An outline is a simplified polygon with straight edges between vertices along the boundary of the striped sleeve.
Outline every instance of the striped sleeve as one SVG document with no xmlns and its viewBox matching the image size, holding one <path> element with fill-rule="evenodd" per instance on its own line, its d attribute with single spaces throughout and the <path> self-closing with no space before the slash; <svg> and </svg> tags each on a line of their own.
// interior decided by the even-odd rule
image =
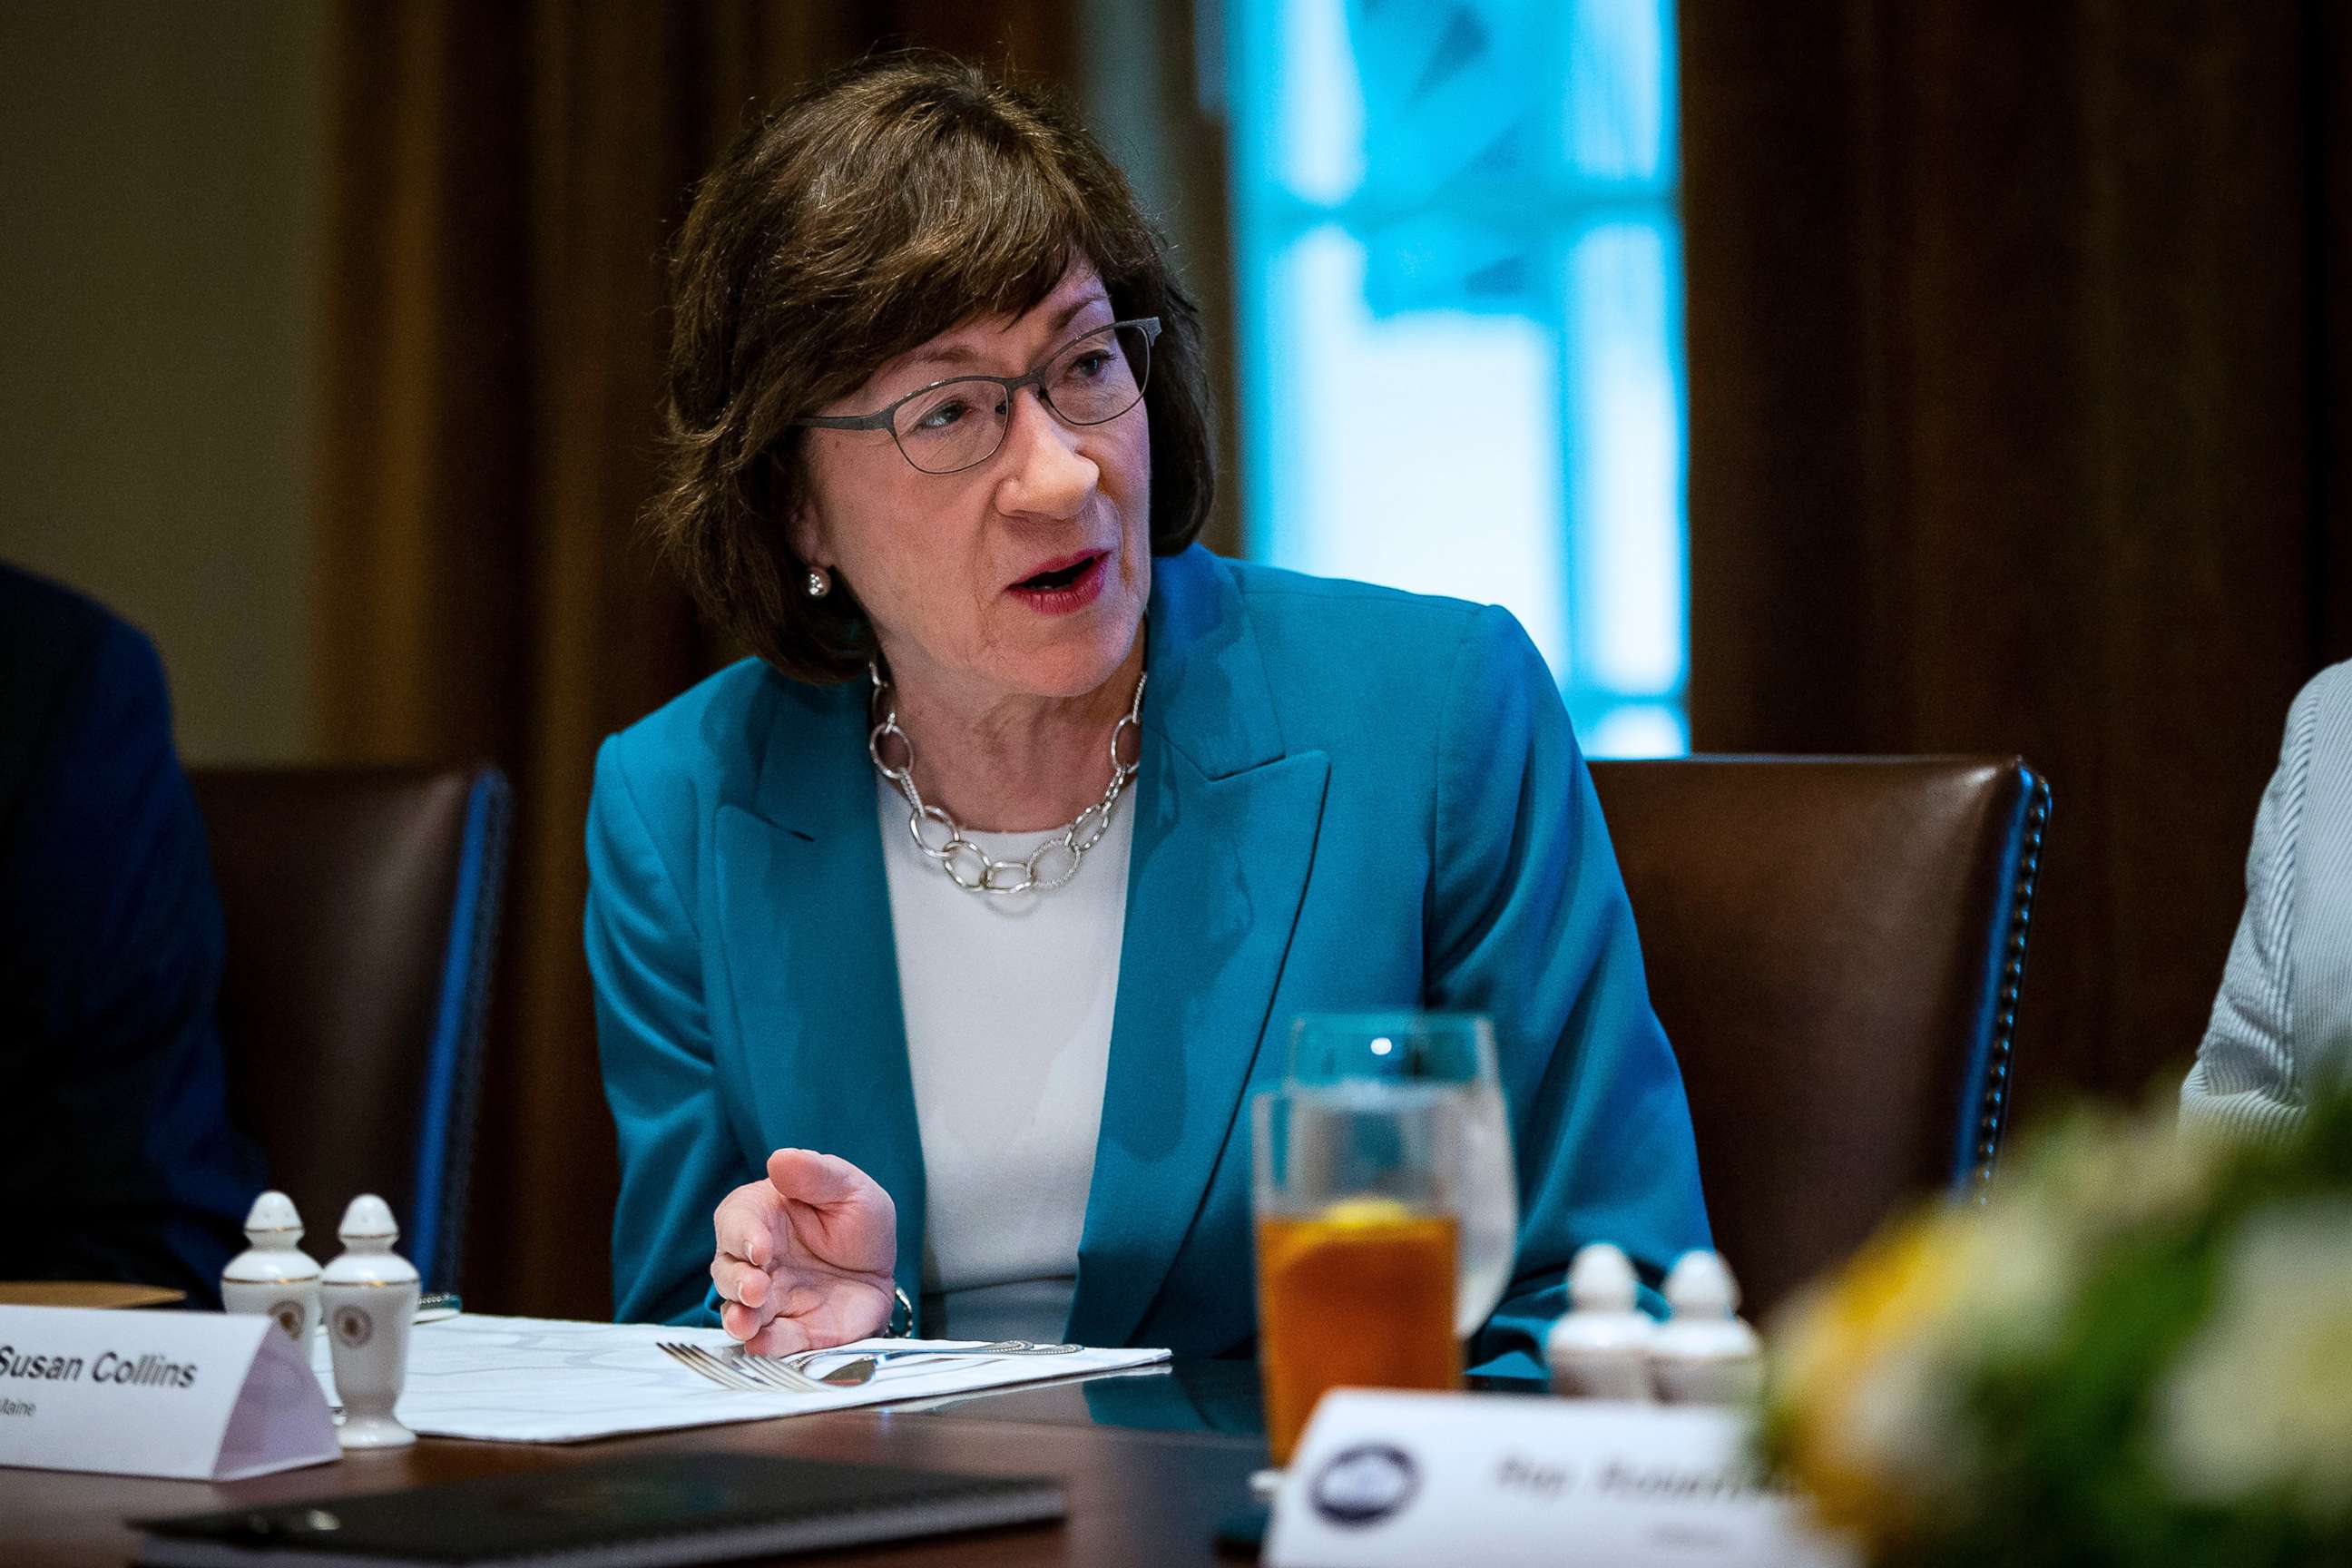
<svg viewBox="0 0 2352 1568">
<path fill-rule="evenodd" d="M 2352 664 L 2326 669 L 2304 689 L 2290 709 L 2278 766 L 2258 808 L 2247 865 L 2247 900 L 2204 1039 L 2182 1090 L 2182 1123 L 2192 1130 L 2261 1140 L 2284 1136 L 2299 1124 L 2315 1074 L 2338 1074 L 2352 1022 L 2352 967 L 2334 963 L 2336 952 L 2352 942 Z"/>
</svg>

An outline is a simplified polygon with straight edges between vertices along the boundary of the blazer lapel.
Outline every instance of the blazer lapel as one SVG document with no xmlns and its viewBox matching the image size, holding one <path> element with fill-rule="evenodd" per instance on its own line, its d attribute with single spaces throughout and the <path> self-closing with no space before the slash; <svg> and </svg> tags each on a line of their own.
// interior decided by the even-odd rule
<svg viewBox="0 0 2352 1568">
<path fill-rule="evenodd" d="M 769 731 L 753 807 L 728 805 L 717 813 L 716 870 L 719 933 L 751 1115 L 735 1130 L 746 1151 L 803 1146 L 847 1158 L 876 1179 L 895 1199 L 898 1227 L 896 1278 L 911 1300 L 919 1298 L 925 1217 L 924 1177 L 872 781 L 866 757 L 862 686 L 820 689 L 779 681 L 781 709 Z"/>
<path fill-rule="evenodd" d="M 1214 560 L 1197 549 L 1158 563 L 1149 637 L 1145 743 L 1132 800 L 1137 815 L 1108 1081 L 1068 1333 L 1086 1343 L 1120 1344 L 1137 1329 L 1174 1260 L 1222 1157 L 1249 1157 L 1240 1103 L 1255 1061 L 1312 862 L 1328 777 L 1328 760 L 1318 752 L 1285 756 L 1261 663 L 1236 591 Z"/>
</svg>

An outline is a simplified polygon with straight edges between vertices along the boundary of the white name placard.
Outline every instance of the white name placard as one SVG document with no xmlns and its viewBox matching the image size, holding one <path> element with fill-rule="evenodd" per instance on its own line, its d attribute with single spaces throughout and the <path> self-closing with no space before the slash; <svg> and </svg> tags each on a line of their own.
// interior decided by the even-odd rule
<svg viewBox="0 0 2352 1568">
<path fill-rule="evenodd" d="M 1633 1405 L 1506 1394 L 1460 1394 L 1341 1390 L 1324 1397 L 1295 1452 L 1276 1502 L 1264 1557 L 1271 1568 L 1403 1568 L 1432 1563 L 1476 1563 L 1482 1568 L 1606 1564 L 1612 1568 L 1844 1568 L 1860 1561 L 1849 1548 L 1810 1528 L 1801 1501 L 1767 1482 L 1749 1458 L 1743 1416 L 1705 1407 Z"/>
<path fill-rule="evenodd" d="M 0 1465 L 205 1480 L 231 1480 L 335 1459 L 341 1451 L 321 1389 L 299 1352 L 270 1317 L 188 1312 L 0 1307 Z"/>
</svg>

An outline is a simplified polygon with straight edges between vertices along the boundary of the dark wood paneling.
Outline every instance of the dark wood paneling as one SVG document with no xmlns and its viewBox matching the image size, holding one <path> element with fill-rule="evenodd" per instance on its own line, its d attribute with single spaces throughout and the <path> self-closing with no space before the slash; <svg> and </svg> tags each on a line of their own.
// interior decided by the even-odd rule
<svg viewBox="0 0 2352 1568">
<path fill-rule="evenodd" d="M 1693 739 L 1701 751 L 2021 752 L 2044 765 L 2057 797 L 2020 1063 L 2027 1100 L 2077 1089 L 2124 1094 L 2185 1064 L 2202 1030 L 2240 905 L 2250 822 L 2296 686 L 2348 647 L 2341 433 L 2345 430 L 2344 96 L 2311 52 L 2343 62 L 2343 26 L 2329 7 L 2154 7 L 2087 0 L 2040 7 L 1911 6 L 1881 0 L 1801 0 L 1768 7 L 1687 6 L 1681 11 L 1689 353 Z"/>
</svg>

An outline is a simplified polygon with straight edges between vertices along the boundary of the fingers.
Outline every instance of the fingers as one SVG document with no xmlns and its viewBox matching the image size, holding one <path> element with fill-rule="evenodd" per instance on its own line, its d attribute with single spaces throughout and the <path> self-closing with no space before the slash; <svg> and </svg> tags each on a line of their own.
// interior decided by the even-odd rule
<svg viewBox="0 0 2352 1568">
<path fill-rule="evenodd" d="M 821 1207 L 880 1194 L 882 1189 L 857 1166 L 840 1157 L 802 1149 L 778 1149 L 772 1153 L 766 1164 L 770 1184 L 783 1197 Z"/>
<path fill-rule="evenodd" d="M 768 1269 L 775 1261 L 775 1228 L 783 1219 L 783 1200 L 768 1183 L 759 1182 L 740 1186 L 723 1199 L 714 1213 L 715 1252 L 709 1274 L 721 1300 L 721 1323 L 735 1339 L 749 1340 L 778 1313 L 778 1293 Z"/>
<path fill-rule="evenodd" d="M 780 1194 L 771 1184 L 758 1181 L 737 1188 L 723 1199 L 713 1215 L 717 1253 L 764 1268 L 774 1261 L 774 1234 L 782 1215 Z"/>
<path fill-rule="evenodd" d="M 723 1300 L 756 1310 L 766 1303 L 772 1289 L 770 1277 L 765 1270 L 722 1252 L 714 1257 L 709 1271 L 713 1285 Z"/>
<path fill-rule="evenodd" d="M 817 1276 L 789 1282 L 778 1293 L 779 1310 L 769 1324 L 744 1337 L 746 1352 L 763 1355 L 790 1353 L 800 1349 L 827 1347 L 872 1337 L 887 1325 L 891 1299 L 888 1289 L 871 1280 Z"/>
<path fill-rule="evenodd" d="M 727 1331 L 754 1353 L 768 1354 L 854 1341 L 880 1331 L 891 1307 L 888 1273 L 895 1252 L 895 1205 L 883 1189 L 854 1163 L 838 1157 L 803 1149 L 779 1149 L 767 1161 L 767 1181 L 746 1184 L 726 1195 L 714 1212 L 714 1254 L 709 1273 L 721 1302 L 720 1320 Z"/>
<path fill-rule="evenodd" d="M 779 1316 L 757 1333 L 745 1339 L 744 1350 L 747 1354 L 768 1356 L 790 1354 L 802 1350 L 818 1348 L 823 1342 L 813 1340 L 802 1323 L 795 1319 Z"/>
<path fill-rule="evenodd" d="M 721 1294 L 720 1322 L 730 1335 L 739 1340 L 749 1340 L 777 1315 L 784 1295 L 766 1274 L 757 1271 L 749 1271 L 730 1280 L 740 1296 L 729 1295 L 729 1283 L 719 1284 Z M 743 1270 L 746 1267 L 733 1260 L 722 1259 L 713 1263 L 714 1282 L 719 1281 L 723 1269 Z"/>
<path fill-rule="evenodd" d="M 769 1184 L 782 1204 L 786 1218 L 778 1234 L 788 1238 L 796 1262 L 805 1257 L 835 1270 L 849 1273 L 887 1272 L 897 1250 L 896 1207 L 887 1193 L 855 1164 L 838 1157 L 802 1149 L 779 1149 L 768 1159 Z"/>
<path fill-rule="evenodd" d="M 749 1342 L 754 1338 L 764 1326 L 756 1311 L 730 1301 L 722 1304 L 720 1314 L 721 1325 L 730 1336 L 740 1341 Z"/>
</svg>

